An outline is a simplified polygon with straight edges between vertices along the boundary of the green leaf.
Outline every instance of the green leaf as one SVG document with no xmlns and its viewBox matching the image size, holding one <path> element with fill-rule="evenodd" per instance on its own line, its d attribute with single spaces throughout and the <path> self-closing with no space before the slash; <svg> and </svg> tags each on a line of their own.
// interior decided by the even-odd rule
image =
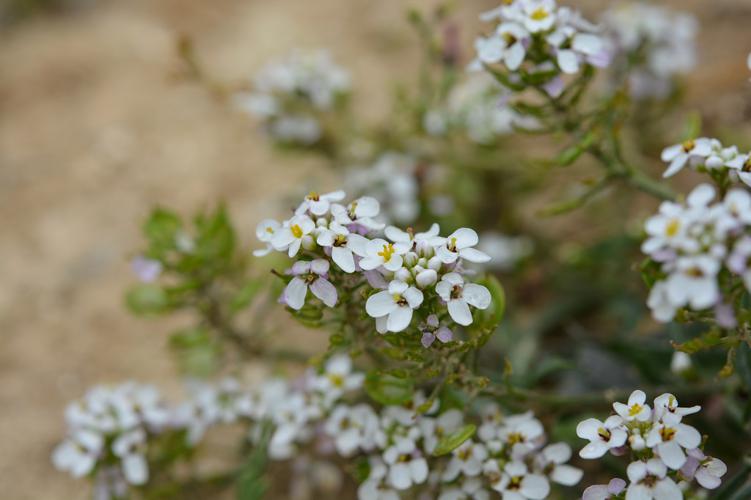
<svg viewBox="0 0 751 500">
<path fill-rule="evenodd" d="M 593 143 L 596 137 L 595 133 L 590 131 L 576 144 L 566 149 L 557 156 L 555 162 L 562 166 L 567 166 L 573 164 Z"/>
<path fill-rule="evenodd" d="M 722 343 L 722 338 L 721 331 L 715 328 L 714 328 L 700 336 L 683 343 L 674 343 L 674 348 L 678 350 L 689 354 L 693 354 L 697 352 L 715 347 Z"/>
<path fill-rule="evenodd" d="M 156 208 L 152 212 L 143 227 L 143 231 L 150 244 L 150 251 L 157 256 L 163 255 L 166 251 L 174 249 L 176 244 L 176 239 L 178 232 L 182 230 L 183 224 L 179 216 L 171 211 L 161 208 Z"/>
<path fill-rule="evenodd" d="M 237 483 L 237 500 L 261 500 L 265 497 L 268 487 L 265 475 L 266 468 L 268 464 L 267 450 L 272 431 L 272 427 L 267 421 L 261 428 L 260 437 L 239 472 Z"/>
<path fill-rule="evenodd" d="M 137 315 L 156 315 L 165 312 L 170 307 L 170 302 L 167 294 L 165 290 L 159 286 L 154 284 L 142 284 L 136 286 L 127 292 L 125 298 L 126 304 L 130 311 Z"/>
<path fill-rule="evenodd" d="M 489 291 L 491 295 L 491 306 L 479 313 L 479 320 L 483 329 L 493 331 L 501 322 L 504 316 L 506 302 L 504 289 L 500 282 L 493 276 L 488 276 L 477 282 L 486 287 Z"/>
<path fill-rule="evenodd" d="M 263 287 L 263 283 L 259 280 L 252 280 L 245 284 L 238 292 L 232 300 L 230 304 L 230 310 L 234 313 L 239 311 L 248 307 L 258 293 Z"/>
<path fill-rule="evenodd" d="M 197 328 L 178 331 L 172 334 L 169 341 L 170 347 L 176 355 L 180 369 L 183 374 L 201 378 L 206 378 L 215 372 L 221 352 L 220 346 L 212 337 L 208 331 L 202 328 Z"/>
<path fill-rule="evenodd" d="M 388 374 L 375 371 L 367 373 L 364 387 L 368 395 L 375 401 L 384 405 L 401 405 L 410 401 L 414 393 L 414 381 L 409 378 L 400 378 Z"/>
<path fill-rule="evenodd" d="M 473 424 L 468 424 L 450 434 L 443 437 L 441 439 L 438 443 L 433 453 L 434 456 L 441 456 L 450 453 L 455 449 L 462 445 L 466 441 L 472 437 L 476 431 L 476 426 Z"/>
</svg>

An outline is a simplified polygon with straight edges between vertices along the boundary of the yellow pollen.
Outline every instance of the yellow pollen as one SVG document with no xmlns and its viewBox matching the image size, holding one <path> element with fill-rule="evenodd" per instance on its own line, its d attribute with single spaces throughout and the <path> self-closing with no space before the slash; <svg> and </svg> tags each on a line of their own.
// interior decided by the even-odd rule
<svg viewBox="0 0 751 500">
<path fill-rule="evenodd" d="M 450 251 L 456 251 L 456 244 L 457 240 L 456 237 L 452 237 L 450 240 L 448 247 Z"/>
<path fill-rule="evenodd" d="M 344 383 L 344 379 L 341 375 L 335 374 L 330 374 L 328 377 L 330 382 L 336 387 L 342 387 Z"/>
<path fill-rule="evenodd" d="M 611 436 L 611 432 L 607 429 L 603 427 L 599 427 L 601 428 L 598 428 L 598 436 L 602 438 L 604 440 L 608 442 Z"/>
<path fill-rule="evenodd" d="M 533 11 L 530 17 L 534 20 L 539 21 L 543 20 L 547 18 L 549 14 L 543 7 L 540 7 Z"/>
<path fill-rule="evenodd" d="M 390 243 L 389 244 L 383 245 L 383 250 L 380 252 L 378 252 L 379 257 L 380 255 L 387 263 L 391 258 L 392 256 L 395 252 L 394 245 Z"/>
<path fill-rule="evenodd" d="M 695 141 L 691 140 L 686 140 L 688 141 L 683 142 L 682 146 L 683 150 L 687 153 L 694 149 L 695 145 Z"/>
<path fill-rule="evenodd" d="M 665 234 L 670 237 L 676 236 L 680 228 L 680 220 L 676 218 L 677 219 L 671 219 L 667 225 L 665 229 Z"/>
<path fill-rule="evenodd" d="M 676 430 L 672 428 L 664 427 L 660 432 L 663 441 L 668 441 L 672 440 L 676 433 Z"/>
<path fill-rule="evenodd" d="M 751 156 L 749 156 L 749 157 L 745 162 L 741 170 L 744 172 L 751 172 Z"/>
<path fill-rule="evenodd" d="M 318 201 L 319 199 L 319 195 L 317 192 L 313 191 L 311 191 L 307 196 L 307 197 L 309 200 Z"/>
<path fill-rule="evenodd" d="M 510 46 L 514 44 L 517 40 L 515 36 L 510 33 L 507 32 L 502 35 L 503 39 L 507 46 Z"/>
<path fill-rule="evenodd" d="M 507 439 L 509 444 L 511 444 L 511 445 L 524 442 L 524 437 L 521 433 L 517 432 L 513 432 L 508 435 Z"/>
<path fill-rule="evenodd" d="M 271 234 L 275 233 L 274 232 L 274 230 L 270 227 L 266 227 L 265 231 Z"/>
<path fill-rule="evenodd" d="M 632 417 L 637 415 L 642 411 L 643 407 L 639 404 L 633 404 L 629 409 L 629 416 L 633 416 Z"/>
<path fill-rule="evenodd" d="M 295 224 L 296 225 L 292 225 L 290 229 L 294 237 L 299 239 L 303 236 L 303 232 L 299 225 Z"/>
<path fill-rule="evenodd" d="M 521 476 L 514 476 L 516 477 L 512 477 L 507 487 L 510 490 L 516 490 L 520 488 L 521 486 L 522 481 L 523 477 Z"/>
<path fill-rule="evenodd" d="M 696 267 L 692 267 L 685 272 L 689 276 L 697 278 L 703 277 L 704 275 L 703 271 L 700 268 Z"/>
</svg>

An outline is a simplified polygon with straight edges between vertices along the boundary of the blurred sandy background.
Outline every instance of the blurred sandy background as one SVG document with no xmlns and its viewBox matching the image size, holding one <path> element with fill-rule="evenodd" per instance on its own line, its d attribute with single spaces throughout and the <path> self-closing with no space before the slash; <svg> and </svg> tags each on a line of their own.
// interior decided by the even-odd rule
<svg viewBox="0 0 751 500">
<path fill-rule="evenodd" d="M 267 206 L 302 180 L 310 182 L 323 169 L 313 160 L 290 159 L 272 152 L 247 119 L 219 105 L 201 88 L 171 78 L 177 66 L 174 50 L 176 33 L 192 35 L 200 56 L 215 75 L 230 80 L 242 79 L 266 60 L 295 46 L 330 47 L 337 59 L 352 70 L 358 100 L 368 115 L 375 118 L 388 102 L 388 83 L 407 77 L 416 54 L 403 14 L 408 5 L 430 5 L 430 1 L 374 0 L 112 0 L 52 15 L 48 14 L 0 28 L 0 372 L 0 497 L 7 500 L 86 498 L 84 485 L 51 468 L 48 454 L 63 432 L 62 414 L 66 401 L 78 397 L 92 383 L 133 378 L 167 388 L 178 384 L 164 345 L 169 324 L 131 318 L 122 307 L 122 290 L 133 281 L 127 263 L 140 242 L 139 224 L 151 205 L 160 202 L 186 212 L 225 198 L 246 243 L 250 242 L 255 222 L 268 212 Z M 747 0 L 687 0 L 671 2 L 695 13 L 704 24 L 700 38 L 700 68 L 692 78 L 690 101 L 714 116 L 721 114 L 734 123 L 747 122 L 749 89 L 744 61 L 751 47 L 751 3 Z M 472 27 L 476 13 L 494 3 L 474 0 L 461 7 L 459 17 Z M 588 8 L 601 2 L 570 2 Z"/>
</svg>

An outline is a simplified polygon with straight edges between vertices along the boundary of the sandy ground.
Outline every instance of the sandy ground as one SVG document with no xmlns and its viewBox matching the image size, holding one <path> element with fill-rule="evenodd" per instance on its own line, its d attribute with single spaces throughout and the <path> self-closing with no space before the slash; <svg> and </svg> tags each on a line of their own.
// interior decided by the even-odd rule
<svg viewBox="0 0 751 500">
<path fill-rule="evenodd" d="M 312 160 L 289 160 L 272 153 L 245 118 L 222 108 L 199 87 L 173 81 L 175 34 L 190 33 L 212 72 L 228 79 L 242 78 L 268 58 L 297 46 L 331 47 L 339 60 L 352 70 L 365 111 L 375 117 L 388 101 L 384 85 L 408 72 L 414 53 L 402 14 L 407 3 L 399 0 L 211 0 L 132 0 L 107 3 L 72 15 L 37 19 L 0 34 L 0 336 L 0 497 L 12 500 L 86 498 L 86 488 L 51 468 L 48 454 L 63 432 L 62 412 L 66 402 L 82 394 L 92 383 L 135 378 L 174 388 L 178 384 L 164 344 L 170 321 L 146 321 L 130 317 L 122 306 L 122 291 L 132 280 L 127 261 L 140 242 L 139 223 L 152 204 L 159 202 L 187 212 L 221 198 L 226 200 L 247 242 L 256 221 L 297 184 L 323 182 L 321 165 Z M 745 55 L 751 48 L 748 31 L 751 9 L 743 0 L 710 2 L 695 0 L 684 3 L 710 25 L 700 46 L 704 64 L 693 80 L 701 90 L 691 100 L 720 95 L 719 103 L 738 114 L 738 92 L 743 89 Z M 462 16 L 469 19 L 489 2 L 478 2 Z"/>
</svg>

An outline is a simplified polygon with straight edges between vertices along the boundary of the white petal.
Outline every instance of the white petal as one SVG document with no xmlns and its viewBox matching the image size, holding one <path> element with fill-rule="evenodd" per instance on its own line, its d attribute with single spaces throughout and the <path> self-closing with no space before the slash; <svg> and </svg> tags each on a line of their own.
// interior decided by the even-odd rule
<svg viewBox="0 0 751 500">
<path fill-rule="evenodd" d="M 581 458 L 588 459 L 594 459 L 602 457 L 607 452 L 609 448 L 604 442 L 600 441 L 593 441 L 580 450 L 579 455 Z"/>
<path fill-rule="evenodd" d="M 673 159 L 669 166 L 663 174 L 663 177 L 666 178 L 670 177 L 678 173 L 684 167 L 688 160 L 688 155 L 684 154 L 680 154 Z"/>
<path fill-rule="evenodd" d="M 582 470 L 572 466 L 563 464 L 565 465 L 557 465 L 553 470 L 551 474 L 551 480 L 559 484 L 570 486 L 577 484 L 581 479 L 583 475 L 583 471 Z"/>
<path fill-rule="evenodd" d="M 680 469 L 684 464 L 686 460 L 686 457 L 680 445 L 675 441 L 667 441 L 669 442 L 664 442 L 657 445 L 657 450 L 662 461 L 670 468 L 674 470 Z"/>
<path fill-rule="evenodd" d="M 661 160 L 664 162 L 672 162 L 677 156 L 681 154 L 683 148 L 682 144 L 677 144 L 672 146 L 671 146 L 664 149 L 661 154 Z"/>
<path fill-rule="evenodd" d="M 583 439 L 586 439 L 591 441 L 595 441 L 599 439 L 598 433 L 598 429 L 603 426 L 602 422 L 596 419 L 592 418 L 588 418 L 577 425 L 576 432 L 577 436 Z"/>
<path fill-rule="evenodd" d="M 581 53 L 591 56 L 599 53 L 602 49 L 602 42 L 601 38 L 595 35 L 586 33 L 579 33 L 574 38 L 572 44 L 573 49 Z"/>
<path fill-rule="evenodd" d="M 415 483 L 419 484 L 423 482 L 427 479 L 429 470 L 425 459 L 421 458 L 419 459 L 414 459 L 410 462 L 410 466 L 412 477 Z"/>
<path fill-rule="evenodd" d="M 392 294 L 387 291 L 381 291 L 369 297 L 366 303 L 366 311 L 369 316 L 377 318 L 388 314 L 398 307 L 393 298 Z"/>
<path fill-rule="evenodd" d="M 701 442 L 701 434 L 693 427 L 683 424 L 678 424 L 675 439 L 681 446 L 690 449 L 697 448 Z"/>
<path fill-rule="evenodd" d="M 464 248 L 459 251 L 459 256 L 464 259 L 471 262 L 478 263 L 484 263 L 490 261 L 491 257 L 485 253 L 481 251 L 474 248 Z"/>
<path fill-rule="evenodd" d="M 313 294 L 320 299 L 323 303 L 329 307 L 333 307 L 336 305 L 338 297 L 337 291 L 333 284 L 324 278 L 319 278 L 311 284 L 310 289 Z"/>
<path fill-rule="evenodd" d="M 466 326 L 472 324 L 472 316 L 467 302 L 461 299 L 453 299 L 448 301 L 448 311 L 452 319 L 458 324 Z"/>
<path fill-rule="evenodd" d="M 132 454 L 122 458 L 122 466 L 124 475 L 126 479 L 130 484 L 139 485 L 145 484 L 148 479 L 148 466 L 145 459 L 142 455 Z"/>
<path fill-rule="evenodd" d="M 403 296 L 407 301 L 409 305 L 412 309 L 415 309 L 421 305 L 423 301 L 423 293 L 419 290 L 413 287 L 409 287 L 403 294 Z"/>
<path fill-rule="evenodd" d="M 471 247 L 477 245 L 479 239 L 477 233 L 473 229 L 467 228 L 461 228 L 452 233 L 448 238 L 448 242 L 451 243 L 455 238 L 455 244 L 457 249 L 461 249 Z"/>
<path fill-rule="evenodd" d="M 365 257 L 367 253 L 367 249 L 368 239 L 358 234 L 350 234 L 348 236 L 347 247 L 353 251 L 357 255 L 361 257 Z"/>
<path fill-rule="evenodd" d="M 544 476 L 534 474 L 525 475 L 520 488 L 520 492 L 527 498 L 535 500 L 546 498 L 550 491 L 550 486 L 547 480 Z"/>
<path fill-rule="evenodd" d="M 331 251 L 331 255 L 332 259 L 337 265 L 342 270 L 347 273 L 351 273 L 355 271 L 355 264 L 353 254 L 351 249 L 344 247 L 333 247 Z"/>
<path fill-rule="evenodd" d="M 552 444 L 543 449 L 543 456 L 549 461 L 558 464 L 562 464 L 568 461 L 571 457 L 571 447 L 567 444 L 562 442 Z"/>
<path fill-rule="evenodd" d="M 525 57 L 526 53 L 524 46 L 520 43 L 516 43 L 509 47 L 508 47 L 504 55 L 504 61 L 509 70 L 514 71 L 520 67 Z"/>
<path fill-rule="evenodd" d="M 285 303 L 291 308 L 297 310 L 301 309 L 303 307 L 308 288 L 306 282 L 298 277 L 294 277 L 289 283 L 285 289 L 284 296 Z"/>
<path fill-rule="evenodd" d="M 471 283 L 464 285 L 462 295 L 467 303 L 479 309 L 486 309 L 491 303 L 491 295 L 487 288 L 481 285 Z"/>
<path fill-rule="evenodd" d="M 654 489 L 654 498 L 660 500 L 683 500 L 683 494 L 679 487 L 670 478 L 665 478 L 657 483 Z"/>
<path fill-rule="evenodd" d="M 409 488 L 412 484 L 411 473 L 409 467 L 406 463 L 398 463 L 391 466 L 389 472 L 389 481 L 392 486 L 397 489 L 402 490 Z"/>
<path fill-rule="evenodd" d="M 410 307 L 401 307 L 397 306 L 388 316 L 388 330 L 392 332 L 399 332 L 408 327 L 412 319 L 413 311 Z"/>
<path fill-rule="evenodd" d="M 576 53 L 571 50 L 564 49 L 558 51 L 557 59 L 558 65 L 563 72 L 569 74 L 573 74 L 579 71 L 579 62 Z"/>
</svg>

